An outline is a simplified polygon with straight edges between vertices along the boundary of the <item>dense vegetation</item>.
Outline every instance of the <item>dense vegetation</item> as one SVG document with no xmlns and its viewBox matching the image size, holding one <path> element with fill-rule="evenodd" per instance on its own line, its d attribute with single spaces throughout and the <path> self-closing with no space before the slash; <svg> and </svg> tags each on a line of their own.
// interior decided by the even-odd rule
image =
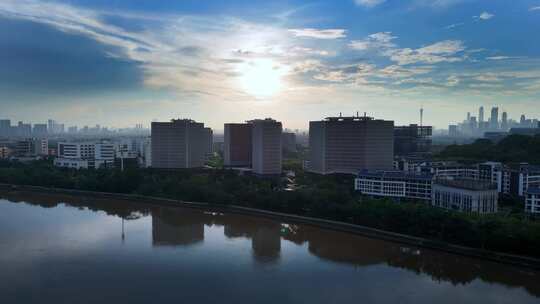
<svg viewBox="0 0 540 304">
<path fill-rule="evenodd" d="M 444 159 L 468 160 L 475 161 L 498 161 L 508 163 L 519 161 L 520 162 L 527 162 L 536 164 L 540 163 L 540 135 L 533 136 L 517 135 L 510 135 L 501 140 L 500 142 L 496 143 L 486 139 L 477 139 L 473 144 L 457 145 L 451 145 L 446 147 L 438 156 Z"/>
<path fill-rule="evenodd" d="M 401 233 L 429 238 L 435 240 L 511 253 L 540 257 L 540 223 L 527 221 L 519 217 L 507 216 L 496 216 L 482 217 L 449 212 L 433 208 L 421 203 L 397 203 L 386 200 L 374 200 L 359 196 L 353 190 L 353 176 L 322 176 L 304 173 L 297 162 L 288 161 L 286 166 L 297 171 L 295 182 L 297 186 L 297 191 L 284 191 L 280 180 L 270 180 L 238 175 L 232 170 L 212 169 L 168 171 L 161 171 L 146 169 L 133 169 L 122 172 L 114 169 L 90 170 L 75 170 L 55 168 L 50 162 L 41 161 L 29 165 L 6 162 L 0 162 L 0 182 L 6 183 L 124 193 L 131 193 L 172 198 L 181 200 L 240 205 L 270 210 L 349 222 Z"/>
</svg>

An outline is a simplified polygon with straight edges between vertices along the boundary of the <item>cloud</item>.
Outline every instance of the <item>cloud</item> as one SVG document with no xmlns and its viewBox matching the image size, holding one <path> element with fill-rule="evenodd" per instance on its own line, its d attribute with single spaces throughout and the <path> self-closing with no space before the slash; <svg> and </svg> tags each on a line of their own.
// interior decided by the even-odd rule
<svg viewBox="0 0 540 304">
<path fill-rule="evenodd" d="M 325 29 L 323 30 L 311 28 L 305 28 L 301 29 L 288 29 L 294 36 L 299 37 L 319 39 L 335 39 L 342 38 L 346 37 L 345 32 L 347 31 L 343 29 Z"/>
<path fill-rule="evenodd" d="M 369 7 L 369 8 L 377 6 L 387 1 L 385 0 L 354 0 L 355 3 L 360 6 Z"/>
<path fill-rule="evenodd" d="M 392 41 L 398 37 L 392 36 L 391 32 L 379 32 L 369 35 L 366 39 L 360 40 L 354 40 L 349 43 L 349 47 L 356 50 L 380 49 L 392 48 L 396 46 Z"/>
<path fill-rule="evenodd" d="M 448 40 L 442 41 L 416 49 L 406 48 L 398 48 L 394 41 L 397 37 L 393 36 L 391 32 L 381 32 L 370 35 L 362 40 L 354 40 L 349 43 L 350 48 L 361 51 L 375 50 L 381 55 L 389 58 L 400 65 L 406 65 L 416 63 L 425 63 L 432 64 L 442 62 L 456 62 L 465 60 L 463 56 L 455 56 L 466 49 L 461 41 L 457 40 Z"/>
<path fill-rule="evenodd" d="M 415 0 L 413 5 L 420 6 L 426 6 L 440 9 L 455 5 L 463 2 L 467 0 Z"/>
<path fill-rule="evenodd" d="M 540 10 L 540 6 L 535 6 L 537 7 L 532 7 L 528 10 L 531 11 L 536 11 Z"/>
<path fill-rule="evenodd" d="M 488 20 L 494 17 L 496 15 L 487 12 L 485 11 L 483 12 L 478 16 L 473 16 L 474 19 L 479 20 Z"/>
<path fill-rule="evenodd" d="M 482 82 L 499 82 L 503 80 L 497 75 L 498 74 L 493 73 L 486 73 L 474 77 L 473 79 Z"/>
<path fill-rule="evenodd" d="M 452 87 L 457 86 L 460 82 L 460 78 L 455 75 L 450 75 L 446 80 L 446 85 L 450 87 Z"/>
<path fill-rule="evenodd" d="M 429 66 L 416 67 L 408 68 L 402 66 L 396 65 L 391 65 L 381 69 L 380 69 L 376 75 L 379 77 L 388 78 L 406 78 L 423 74 L 429 73 L 433 71 L 433 67 Z"/>
<path fill-rule="evenodd" d="M 487 60 L 501 60 L 514 59 L 518 59 L 523 57 L 511 56 L 489 56 L 491 57 L 486 57 Z"/>
<path fill-rule="evenodd" d="M 293 70 L 298 73 L 305 73 L 309 72 L 318 71 L 323 67 L 322 63 L 318 60 L 308 60 L 297 63 L 294 67 Z"/>
<path fill-rule="evenodd" d="M 463 22 L 459 22 L 461 23 L 456 23 L 446 26 L 445 29 L 452 29 L 463 26 L 464 25 L 466 24 Z"/>
<path fill-rule="evenodd" d="M 59 31 L 89 38 L 104 46 L 108 46 L 107 57 L 127 60 L 139 64 L 143 77 L 142 84 L 146 87 L 171 89 L 176 92 L 201 92 L 226 96 L 235 99 L 247 97 L 238 88 L 236 76 L 245 58 L 272 58 L 278 63 L 287 61 L 288 51 L 295 46 L 288 31 L 282 28 L 248 22 L 235 18 L 215 18 L 202 16 L 174 15 L 154 16 L 150 14 L 134 14 L 127 12 L 104 12 L 53 2 L 44 2 L 33 0 L 2 0 L 0 4 L 0 18 L 28 21 L 38 24 L 47 25 Z M 124 27 L 108 20 L 120 20 L 127 17 L 131 24 L 142 24 L 145 30 L 133 30 L 132 26 Z M 242 52 L 236 52 L 238 45 L 242 45 Z M 327 32 L 321 35 L 331 35 Z"/>
<path fill-rule="evenodd" d="M 431 64 L 443 62 L 456 62 L 463 61 L 465 57 L 455 56 L 459 53 L 466 49 L 465 48 L 462 42 L 457 40 L 446 40 L 429 45 L 421 48 L 415 49 L 406 48 L 400 49 L 395 49 L 387 51 L 386 54 L 389 55 L 390 59 L 396 62 L 400 65 L 406 65 L 416 63 L 426 63 Z"/>
</svg>

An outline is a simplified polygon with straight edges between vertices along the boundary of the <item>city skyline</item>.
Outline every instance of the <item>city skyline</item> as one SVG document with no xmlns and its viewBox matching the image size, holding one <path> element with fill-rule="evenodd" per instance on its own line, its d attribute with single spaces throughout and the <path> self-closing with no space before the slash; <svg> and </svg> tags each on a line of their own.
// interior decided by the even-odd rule
<svg viewBox="0 0 540 304">
<path fill-rule="evenodd" d="M 344 113 L 366 112 L 370 116 L 395 121 L 397 126 L 420 122 L 419 109 L 424 108 L 424 124 L 443 129 L 460 118 L 463 113 L 485 104 L 487 119 L 491 105 L 498 105 L 512 117 L 525 113 L 529 116 L 540 117 L 537 105 L 540 98 L 540 41 L 533 38 L 540 22 L 540 1 L 474 1 L 446 0 L 432 1 L 350 0 L 338 2 L 274 1 L 247 4 L 243 1 L 211 2 L 202 4 L 198 1 L 156 1 L 140 3 L 76 0 L 70 1 L 7 0 L 0 3 L 0 37 L 2 44 L 0 62 L 3 66 L 0 100 L 4 115 L 15 121 L 45 121 L 51 117 L 70 125 L 106 125 L 117 128 L 131 126 L 141 122 L 166 121 L 175 117 L 187 117 L 206 122 L 215 130 L 221 130 L 224 123 L 254 117 L 273 117 L 289 128 L 307 130 L 309 121 Z"/>
</svg>

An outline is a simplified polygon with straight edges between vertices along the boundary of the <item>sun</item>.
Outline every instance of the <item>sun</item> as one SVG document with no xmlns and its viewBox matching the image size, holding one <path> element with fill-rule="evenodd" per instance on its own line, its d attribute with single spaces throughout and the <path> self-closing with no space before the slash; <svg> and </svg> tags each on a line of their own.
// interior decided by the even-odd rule
<svg viewBox="0 0 540 304">
<path fill-rule="evenodd" d="M 267 98 L 275 95 L 284 89 L 283 77 L 286 73 L 286 69 L 270 59 L 255 59 L 243 65 L 240 71 L 241 75 L 239 79 L 242 89 L 248 94 L 258 98 Z"/>
</svg>

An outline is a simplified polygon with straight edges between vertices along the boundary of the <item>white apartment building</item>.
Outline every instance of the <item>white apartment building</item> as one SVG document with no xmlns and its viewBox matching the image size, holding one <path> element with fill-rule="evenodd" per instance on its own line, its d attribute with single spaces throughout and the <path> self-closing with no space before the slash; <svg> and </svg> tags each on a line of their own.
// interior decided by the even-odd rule
<svg viewBox="0 0 540 304">
<path fill-rule="evenodd" d="M 355 190 L 365 195 L 381 197 L 387 197 L 401 199 L 409 199 L 431 201 L 433 176 L 429 174 L 410 173 L 406 173 L 398 171 L 369 171 L 365 170 L 360 172 L 355 180 Z"/>
<path fill-rule="evenodd" d="M 432 190 L 432 205 L 439 208 L 447 209 L 466 213 L 487 214 L 496 213 L 498 209 L 498 193 L 496 185 L 490 182 L 468 179 L 439 179 L 434 182 Z"/>
<path fill-rule="evenodd" d="M 58 144 L 57 157 L 54 162 L 55 166 L 81 169 L 106 167 L 114 165 L 115 153 L 115 148 L 114 144 L 108 143 L 102 143 L 84 142 L 80 143 L 76 142 L 63 142 Z"/>
<path fill-rule="evenodd" d="M 527 190 L 525 194 L 525 212 L 529 214 L 537 215 L 540 214 L 540 188 L 536 187 L 532 187 L 528 189 Z"/>
<path fill-rule="evenodd" d="M 472 167 L 466 166 L 459 164 L 447 163 L 443 162 L 441 163 L 434 163 L 429 166 L 429 173 L 433 174 L 436 178 L 443 179 L 457 179 L 461 178 L 472 179 L 478 179 L 479 175 L 477 167 Z"/>
<path fill-rule="evenodd" d="M 269 118 L 265 119 L 258 119 L 247 122 L 252 125 L 252 151 L 251 155 L 252 159 L 252 167 L 253 173 L 260 175 L 280 175 L 282 171 L 282 123 L 272 119 Z"/>
</svg>

